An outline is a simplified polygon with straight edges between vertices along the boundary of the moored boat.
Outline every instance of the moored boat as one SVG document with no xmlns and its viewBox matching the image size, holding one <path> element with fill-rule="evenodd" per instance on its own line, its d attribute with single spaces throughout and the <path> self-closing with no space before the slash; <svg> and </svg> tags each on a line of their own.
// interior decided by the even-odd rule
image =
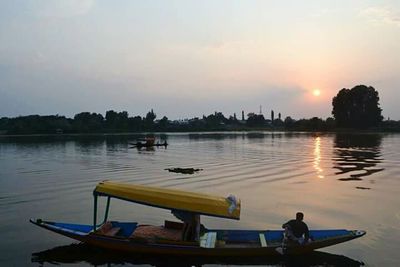
<svg viewBox="0 0 400 267">
<path fill-rule="evenodd" d="M 153 254 L 166 254 L 202 256 L 257 256 L 274 255 L 278 253 L 276 249 L 282 246 L 283 230 L 246 230 L 208 229 L 200 223 L 200 215 L 210 216 L 240 220 L 241 201 L 231 195 L 228 198 L 178 190 L 105 181 L 98 184 L 93 192 L 94 198 L 94 214 L 93 224 L 77 224 L 54 222 L 37 219 L 30 219 L 32 223 L 46 229 L 88 244 L 108 249 L 129 252 Z M 147 225 L 142 225 L 137 222 L 130 222 L 108 221 L 110 202 L 112 198 L 138 203 L 170 210 L 182 222 L 166 221 L 161 226 Z M 288 249 L 288 253 L 295 254 L 310 252 L 314 250 L 354 239 L 365 235 L 365 231 L 338 229 L 332 230 L 310 230 L 311 241 L 303 245 L 293 246 Z M 97 202 L 99 197 L 105 197 L 107 202 L 103 221 L 97 225 Z"/>
</svg>

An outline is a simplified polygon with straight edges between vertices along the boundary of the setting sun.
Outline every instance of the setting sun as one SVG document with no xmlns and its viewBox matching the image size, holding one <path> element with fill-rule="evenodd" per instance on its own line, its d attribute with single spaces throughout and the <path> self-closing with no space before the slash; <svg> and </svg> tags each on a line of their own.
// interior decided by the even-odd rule
<svg viewBox="0 0 400 267">
<path fill-rule="evenodd" d="M 316 96 L 320 96 L 321 93 L 319 89 L 314 89 L 313 91 L 313 95 Z"/>
</svg>

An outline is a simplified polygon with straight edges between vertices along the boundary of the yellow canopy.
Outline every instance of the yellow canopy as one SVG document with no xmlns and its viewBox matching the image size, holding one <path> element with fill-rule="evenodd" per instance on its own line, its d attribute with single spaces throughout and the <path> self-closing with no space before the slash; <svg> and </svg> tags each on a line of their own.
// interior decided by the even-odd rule
<svg viewBox="0 0 400 267">
<path fill-rule="evenodd" d="M 103 181 L 98 184 L 94 191 L 94 195 L 107 196 L 152 206 L 174 210 L 178 210 L 212 216 L 236 219 L 240 219 L 240 201 L 231 196 L 227 198 L 209 195 L 200 193 L 188 192 L 179 190 L 130 184 L 107 181 Z"/>
</svg>

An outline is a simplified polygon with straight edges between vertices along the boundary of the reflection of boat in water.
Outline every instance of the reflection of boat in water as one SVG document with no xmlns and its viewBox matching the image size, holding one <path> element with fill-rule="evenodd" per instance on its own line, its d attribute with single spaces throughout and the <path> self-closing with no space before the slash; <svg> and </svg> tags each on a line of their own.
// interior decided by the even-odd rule
<svg viewBox="0 0 400 267">
<path fill-rule="evenodd" d="M 162 142 L 164 143 L 155 142 L 155 138 L 151 137 L 146 137 L 148 138 L 140 139 L 135 143 L 130 143 L 131 146 L 135 148 L 142 148 L 159 147 L 167 147 L 168 145 L 167 141 Z"/>
<path fill-rule="evenodd" d="M 240 202 L 232 195 L 227 198 L 177 190 L 112 182 L 105 181 L 98 184 L 94 191 L 94 219 L 92 225 L 85 225 L 44 221 L 40 219 L 36 220 L 31 219 L 32 223 L 46 229 L 88 244 L 108 249 L 145 254 L 183 255 L 198 256 L 255 256 L 278 255 L 276 249 L 282 246 L 283 230 L 244 230 L 208 229 L 200 224 L 200 215 L 204 215 L 239 220 L 241 207 Z M 165 221 L 164 226 L 141 225 L 136 222 L 107 221 L 111 197 L 124 200 L 171 210 L 176 217 L 184 222 L 177 222 Z M 358 238 L 364 235 L 364 231 L 339 229 L 341 230 L 310 230 L 311 241 L 304 245 L 292 246 L 288 248 L 288 254 L 298 254 L 310 252 L 314 250 Z M 107 198 L 104 220 L 98 226 L 97 221 L 97 201 L 100 196 Z"/>
<path fill-rule="evenodd" d="M 135 265 L 144 264 L 148 264 L 152 266 L 200 266 L 205 264 L 232 265 L 275 265 L 283 267 L 286 266 L 339 266 L 356 267 L 363 266 L 363 263 L 344 256 L 315 251 L 308 254 L 306 258 L 304 255 L 284 256 L 252 257 L 187 257 L 176 257 L 162 256 L 154 257 L 143 255 L 135 255 L 106 250 L 84 244 L 74 244 L 56 247 L 48 250 L 34 253 L 32 255 L 31 261 L 43 265 L 46 263 L 57 264 L 74 264 L 87 263 L 94 266 L 107 265 L 121 265 L 130 264 Z"/>
</svg>

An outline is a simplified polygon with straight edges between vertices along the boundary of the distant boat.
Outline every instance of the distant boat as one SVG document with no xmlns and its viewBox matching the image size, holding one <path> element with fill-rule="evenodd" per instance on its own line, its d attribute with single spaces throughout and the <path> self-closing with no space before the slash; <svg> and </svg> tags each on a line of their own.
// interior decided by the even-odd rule
<svg viewBox="0 0 400 267">
<path fill-rule="evenodd" d="M 46 221 L 39 219 L 31 219 L 30 222 L 43 228 L 94 246 L 125 252 L 135 253 L 202 256 L 255 256 L 278 255 L 277 248 L 281 248 L 283 236 L 283 230 L 247 230 L 207 229 L 200 222 L 200 215 L 203 215 L 240 220 L 241 201 L 231 195 L 227 198 L 198 193 L 177 190 L 105 181 L 98 184 L 94 190 L 94 217 L 92 225 L 86 225 Z M 123 200 L 170 210 L 181 222 L 165 221 L 163 226 L 142 225 L 137 222 L 129 222 L 109 221 L 108 216 L 111 198 Z M 300 254 L 351 240 L 365 235 L 366 231 L 338 229 L 340 230 L 310 230 L 311 241 L 304 245 L 291 246 L 287 254 Z M 106 197 L 107 201 L 103 223 L 97 224 L 97 205 L 98 197 Z"/>
<path fill-rule="evenodd" d="M 160 142 L 155 143 L 155 138 L 151 137 L 146 137 L 148 138 L 140 139 L 135 143 L 131 143 L 129 144 L 133 146 L 132 147 L 140 148 L 145 147 L 158 147 L 162 146 L 167 147 L 168 145 L 169 144 L 165 141 L 162 143 L 158 143 Z"/>
</svg>

